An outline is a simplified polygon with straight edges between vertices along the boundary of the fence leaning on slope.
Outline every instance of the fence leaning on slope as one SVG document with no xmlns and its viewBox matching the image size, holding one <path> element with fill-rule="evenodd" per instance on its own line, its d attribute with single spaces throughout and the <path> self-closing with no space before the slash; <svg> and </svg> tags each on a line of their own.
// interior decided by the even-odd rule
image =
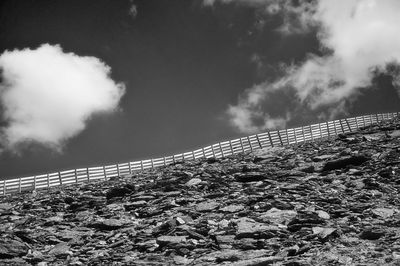
<svg viewBox="0 0 400 266">
<path fill-rule="evenodd" d="M 4 195 L 37 189 L 41 189 L 70 184 L 76 184 L 101 180 L 106 180 L 110 178 L 128 174 L 134 172 L 166 165 L 180 161 L 214 157 L 218 158 L 243 152 L 268 147 L 289 145 L 307 141 L 354 131 L 359 128 L 363 127 L 399 116 L 400 112 L 391 113 L 368 115 L 331 121 L 300 127 L 267 132 L 218 143 L 196 150 L 166 157 L 95 167 L 81 168 L 26 177 L 0 181 L 0 195 Z"/>
</svg>

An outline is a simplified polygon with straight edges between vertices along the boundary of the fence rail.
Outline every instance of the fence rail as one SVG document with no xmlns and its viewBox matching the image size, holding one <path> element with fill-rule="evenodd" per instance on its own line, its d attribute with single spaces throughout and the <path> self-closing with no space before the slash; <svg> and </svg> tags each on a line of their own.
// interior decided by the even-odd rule
<svg viewBox="0 0 400 266">
<path fill-rule="evenodd" d="M 331 121 L 300 127 L 267 132 L 248 136 L 215 144 L 189 152 L 158 158 L 103 166 L 73 169 L 26 177 L 4 180 L 0 181 L 0 195 L 4 195 L 38 189 L 47 189 L 51 187 L 72 184 L 77 184 L 101 180 L 105 180 L 134 172 L 168 165 L 180 161 L 214 157 L 218 158 L 239 153 L 267 147 L 281 146 L 299 143 L 336 135 L 351 132 L 363 127 L 400 116 L 400 112 L 390 113 L 368 115 Z"/>
</svg>

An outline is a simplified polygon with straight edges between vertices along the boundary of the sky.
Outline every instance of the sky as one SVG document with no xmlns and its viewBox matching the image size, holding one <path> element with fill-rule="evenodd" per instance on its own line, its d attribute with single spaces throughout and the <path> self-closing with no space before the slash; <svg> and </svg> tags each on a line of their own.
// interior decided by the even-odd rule
<svg viewBox="0 0 400 266">
<path fill-rule="evenodd" d="M 400 66 L 400 2 L 396 0 L 296 0 L 116 0 L 2 0 L 0 7 L 0 179 L 28 176 L 47 172 L 160 157 L 185 152 L 219 142 L 269 130 L 294 127 L 345 117 L 367 114 L 400 111 Z"/>
</svg>

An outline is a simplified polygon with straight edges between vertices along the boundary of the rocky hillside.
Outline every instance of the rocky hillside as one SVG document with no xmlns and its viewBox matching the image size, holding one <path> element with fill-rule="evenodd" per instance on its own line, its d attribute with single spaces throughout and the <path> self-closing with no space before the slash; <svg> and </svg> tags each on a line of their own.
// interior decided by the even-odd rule
<svg viewBox="0 0 400 266">
<path fill-rule="evenodd" d="M 1 198 L 0 211 L 0 265 L 234 265 L 238 266 L 267 265 L 400 265 L 400 120 L 387 122 L 334 138 L 281 148 L 271 148 L 220 159 L 205 159 L 181 163 L 104 182 L 57 188 Z"/>
</svg>

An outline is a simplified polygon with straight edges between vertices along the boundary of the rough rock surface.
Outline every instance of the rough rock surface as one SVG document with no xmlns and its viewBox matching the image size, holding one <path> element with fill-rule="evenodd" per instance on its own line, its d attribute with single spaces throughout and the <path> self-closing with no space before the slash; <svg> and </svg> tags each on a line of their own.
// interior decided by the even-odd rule
<svg viewBox="0 0 400 266">
<path fill-rule="evenodd" d="M 281 148 L 269 148 L 219 159 L 205 159 L 185 162 L 103 182 L 54 188 L 37 192 L 7 196 L 0 199 L 0 265 L 240 265 L 244 266 L 261 265 L 400 265 L 400 121 L 394 120 L 337 137 Z"/>
</svg>

